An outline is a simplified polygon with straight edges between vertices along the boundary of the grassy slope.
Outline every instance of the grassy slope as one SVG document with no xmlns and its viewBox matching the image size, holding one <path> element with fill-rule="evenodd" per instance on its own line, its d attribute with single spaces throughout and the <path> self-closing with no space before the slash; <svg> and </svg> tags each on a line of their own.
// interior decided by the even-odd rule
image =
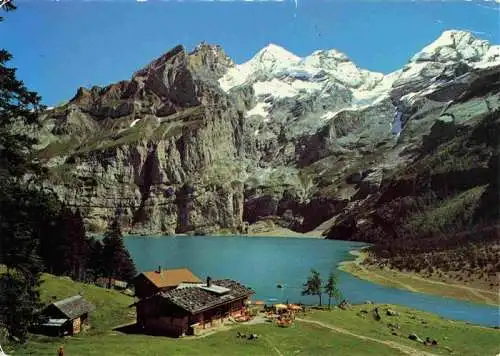
<svg viewBox="0 0 500 356">
<path fill-rule="evenodd" d="M 445 231 L 446 225 L 452 225 L 458 221 L 468 224 L 472 224 L 473 214 L 479 203 L 480 199 L 486 188 L 486 185 L 475 187 L 433 204 L 422 209 L 421 212 L 411 215 L 405 222 L 406 227 L 409 231 L 413 231 L 422 235 L 431 234 L 440 231 Z"/>
<path fill-rule="evenodd" d="M 125 354 L 139 356 L 152 355 L 255 355 L 263 356 L 272 355 L 291 355 L 299 352 L 304 354 L 315 355 L 332 355 L 333 349 L 340 354 L 359 355 L 401 355 L 401 353 L 386 346 L 371 342 L 361 342 L 355 338 L 333 333 L 327 329 L 313 325 L 302 324 L 286 329 L 279 328 L 275 326 L 262 324 L 253 326 L 239 326 L 238 331 L 256 333 L 262 337 L 255 341 L 251 341 L 237 338 L 235 330 L 219 332 L 204 338 L 194 339 L 173 339 L 165 337 L 159 337 L 136 335 L 124 335 L 109 333 L 109 335 L 76 337 L 64 342 L 65 350 L 68 355 L 77 356 L 93 356 Z M 20 352 L 24 355 L 53 355 L 59 344 L 63 344 L 63 342 L 55 343 L 32 343 Z"/>
<path fill-rule="evenodd" d="M 362 264 L 363 259 L 367 257 L 366 252 L 353 252 L 357 257 L 355 261 L 344 262 L 340 267 L 341 270 L 352 274 L 359 278 L 383 285 L 417 292 L 433 294 L 463 300 L 494 305 L 499 305 L 500 303 L 497 292 L 465 285 L 464 283 L 460 284 L 452 280 L 446 281 L 437 278 L 424 278 L 413 272 L 403 272 L 392 269 L 384 268 L 379 268 L 374 265 L 366 265 Z"/>
<path fill-rule="evenodd" d="M 371 306 L 357 306 L 351 311 L 314 311 L 304 316 L 307 320 L 316 320 L 344 329 L 348 333 L 335 331 L 320 325 L 298 322 L 293 327 L 284 329 L 269 324 L 251 325 L 240 325 L 229 331 L 223 331 L 201 338 L 174 339 L 139 335 L 126 335 L 111 330 L 115 326 L 129 323 L 131 319 L 129 305 L 132 299 L 117 292 L 74 282 L 67 279 L 45 275 L 42 291 L 42 298 L 47 301 L 54 295 L 60 297 L 72 295 L 81 291 L 84 296 L 96 304 L 97 310 L 91 316 L 93 331 L 66 339 L 35 337 L 25 346 L 16 350 L 8 348 L 7 353 L 14 355 L 54 355 L 58 346 L 63 345 L 67 354 L 72 356 L 111 355 L 123 354 L 132 355 L 210 355 L 215 354 L 238 355 L 293 355 L 297 354 L 318 355 L 402 355 L 401 347 L 393 347 L 390 343 L 416 349 L 422 349 L 438 354 L 461 355 L 494 355 L 497 351 L 497 343 L 500 333 L 496 330 L 470 326 L 463 323 L 446 321 L 436 316 L 396 306 L 391 306 L 403 315 L 396 317 L 385 317 L 378 323 L 371 318 L 358 316 L 357 312 L 363 308 L 370 310 Z M 429 348 L 407 339 L 407 333 L 416 333 L 423 338 L 429 336 L 438 340 L 440 344 L 438 348 Z M 248 333 L 256 333 L 262 337 L 255 341 L 244 340 L 236 338 L 236 330 Z M 401 336 L 392 336 L 386 325 L 389 321 L 400 324 L 398 332 Z M 364 340 L 358 336 L 347 334 L 350 332 L 377 340 Z M 422 324 L 422 319 L 426 320 L 429 324 Z M 445 347 L 451 348 L 454 352 L 449 352 Z"/>
<path fill-rule="evenodd" d="M 120 119 L 104 120 L 101 124 L 100 131 L 96 132 L 93 131 L 91 136 L 87 136 L 83 135 L 77 131 L 73 136 L 67 136 L 61 137 L 49 144 L 39 152 L 39 157 L 43 159 L 48 159 L 58 155 L 84 154 L 89 152 L 102 150 L 136 143 L 145 140 L 159 141 L 180 134 L 183 128 L 197 126 L 201 123 L 200 119 L 205 111 L 202 105 L 185 109 L 179 112 L 163 118 L 160 124 L 156 118 L 146 118 L 138 122 L 132 127 L 130 127 L 130 119 Z"/>
<path fill-rule="evenodd" d="M 127 307 L 134 302 L 133 298 L 115 291 L 73 281 L 66 277 L 58 277 L 44 273 L 43 278 L 43 282 L 41 290 L 41 298 L 44 303 L 49 303 L 54 295 L 57 300 L 72 296 L 80 293 L 87 299 L 95 305 L 96 309 L 90 316 L 90 320 L 92 327 L 92 334 L 107 332 L 110 328 L 127 323 L 135 320 L 135 309 Z"/>
<path fill-rule="evenodd" d="M 371 313 L 374 305 L 358 305 L 347 311 L 337 309 L 331 312 L 315 311 L 306 318 L 320 321 L 346 329 L 359 334 L 366 335 L 379 339 L 393 341 L 431 352 L 435 354 L 479 356 L 496 355 L 500 350 L 500 332 L 495 329 L 468 325 L 463 322 L 457 322 L 443 319 L 435 315 L 399 306 L 389 306 L 377 305 L 382 317 L 381 321 L 375 321 Z M 438 347 L 430 347 L 408 339 L 408 335 L 414 333 L 423 339 L 429 337 L 438 340 Z M 389 307 L 398 312 L 399 316 L 386 316 L 385 310 Z M 389 323 L 400 326 L 394 329 L 398 336 L 392 335 L 392 330 L 388 327 Z M 369 312 L 366 314 L 360 314 L 361 309 Z"/>
</svg>

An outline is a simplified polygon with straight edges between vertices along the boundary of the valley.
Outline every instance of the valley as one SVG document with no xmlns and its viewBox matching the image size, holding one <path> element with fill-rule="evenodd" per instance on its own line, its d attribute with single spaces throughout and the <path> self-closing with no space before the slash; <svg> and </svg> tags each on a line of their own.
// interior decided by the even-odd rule
<svg viewBox="0 0 500 356">
<path fill-rule="evenodd" d="M 345 54 L 335 50 L 321 50 L 301 58 L 272 43 L 247 62 L 235 65 L 220 46 L 202 43 L 189 53 L 179 45 L 121 82 L 104 87 L 80 88 L 70 101 L 41 115 L 42 127 L 31 132 L 39 140 L 38 153 L 49 174 L 44 184 L 68 205 L 82 211 L 87 231 L 101 234 L 110 218 L 118 217 L 124 231 L 132 235 L 301 234 L 374 243 L 370 258 L 396 269 L 460 281 L 467 285 L 484 284 L 489 291 L 498 288 L 498 224 L 499 215 L 498 186 L 500 87 L 499 48 L 464 31 L 449 30 L 412 57 L 402 69 L 385 75 L 358 68 Z M 468 264 L 466 276 L 459 276 L 465 260 Z"/>
<path fill-rule="evenodd" d="M 31 355 L 85 356 L 98 355 L 420 355 L 500 355 L 500 50 L 498 27 L 499 1 L 478 2 L 194 1 L 18 1 L 0 1 L 0 25 L 5 26 L 5 49 L 0 47 L 0 356 Z"/>
</svg>

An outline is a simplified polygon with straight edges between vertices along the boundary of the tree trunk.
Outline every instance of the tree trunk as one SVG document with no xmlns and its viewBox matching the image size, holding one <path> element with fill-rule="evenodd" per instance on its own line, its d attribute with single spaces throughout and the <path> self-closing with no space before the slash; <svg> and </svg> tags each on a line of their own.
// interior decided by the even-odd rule
<svg viewBox="0 0 500 356">
<path fill-rule="evenodd" d="M 321 294 L 322 293 L 318 294 L 319 300 L 319 305 L 321 308 L 322 304 L 322 295 Z"/>
<path fill-rule="evenodd" d="M 331 296 L 329 296 L 328 299 L 328 309 L 331 309 Z"/>
</svg>

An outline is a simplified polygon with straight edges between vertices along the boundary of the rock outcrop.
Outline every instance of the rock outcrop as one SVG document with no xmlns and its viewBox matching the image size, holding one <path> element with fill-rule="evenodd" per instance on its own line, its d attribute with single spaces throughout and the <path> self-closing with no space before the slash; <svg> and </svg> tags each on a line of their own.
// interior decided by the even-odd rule
<svg viewBox="0 0 500 356">
<path fill-rule="evenodd" d="M 243 210 L 243 186 L 235 181 L 213 186 L 199 182 L 203 173 L 217 162 L 223 160 L 234 160 L 241 156 L 243 148 L 242 132 L 243 126 L 243 113 L 231 97 L 219 88 L 216 81 L 231 63 L 219 47 L 202 45 L 188 55 L 182 47 L 175 48 L 133 75 L 132 79 L 103 88 L 79 89 L 77 94 L 67 105 L 48 112 L 41 120 L 53 126 L 51 133 L 58 139 L 41 150 L 41 157 L 57 157 L 56 162 L 47 161 L 57 179 L 52 184 L 63 200 L 82 209 L 91 230 L 100 231 L 105 227 L 110 217 L 119 214 L 124 225 L 135 231 L 171 233 L 224 228 L 237 230 L 241 226 Z"/>
</svg>

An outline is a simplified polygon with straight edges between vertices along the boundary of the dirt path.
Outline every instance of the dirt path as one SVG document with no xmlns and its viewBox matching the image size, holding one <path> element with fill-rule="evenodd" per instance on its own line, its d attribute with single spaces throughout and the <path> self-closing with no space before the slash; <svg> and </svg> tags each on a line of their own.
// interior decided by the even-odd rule
<svg viewBox="0 0 500 356">
<path fill-rule="evenodd" d="M 494 303 L 498 303 L 499 294 L 493 291 L 489 291 L 484 289 L 450 283 L 442 282 L 411 275 L 410 278 L 422 281 L 426 283 L 434 284 L 463 289 L 468 291 L 480 298 L 484 299 L 487 302 Z M 498 300 L 491 299 L 483 294 L 495 296 Z"/>
<path fill-rule="evenodd" d="M 275 228 L 269 230 L 259 231 L 252 231 L 246 234 L 240 236 L 257 237 L 287 237 L 317 239 L 325 239 L 321 235 L 321 231 L 311 231 L 306 233 L 302 233 L 296 232 L 292 230 L 284 228 L 275 227 Z"/>
<path fill-rule="evenodd" d="M 371 275 L 378 279 L 381 279 L 389 282 L 390 284 L 402 287 L 403 288 L 409 290 L 413 292 L 419 292 L 419 290 L 411 286 L 400 281 L 389 278 L 379 274 L 371 270 L 369 270 L 363 267 L 359 262 L 360 261 L 355 261 L 353 262 L 365 275 L 369 276 Z"/>
<path fill-rule="evenodd" d="M 456 288 L 461 289 L 475 295 L 477 297 L 487 303 L 493 304 L 498 303 L 498 299 L 496 300 L 484 295 L 486 294 L 498 297 L 498 294 L 494 292 L 478 288 L 463 285 L 459 285 L 452 283 L 437 281 L 417 276 L 411 275 L 405 276 L 412 279 L 418 280 L 424 283 L 432 284 L 437 285 L 441 285 L 447 287 Z M 377 278 L 383 279 L 401 286 L 404 288 L 414 292 L 419 292 L 426 293 L 426 290 L 423 288 L 415 288 L 411 286 L 400 281 L 394 280 L 379 274 L 374 271 L 369 270 L 365 268 L 360 265 L 357 265 L 362 271 L 368 275 L 371 274 Z"/>
<path fill-rule="evenodd" d="M 409 274 L 403 275 L 408 278 L 420 281 L 425 283 L 460 289 L 468 292 L 474 295 L 478 298 L 487 303 L 496 305 L 499 304 L 499 299 L 500 295 L 496 292 L 474 287 L 438 281 Z M 405 289 L 415 292 L 429 293 L 434 294 L 427 291 L 423 288 L 414 287 L 408 284 L 395 279 L 390 278 L 380 274 L 375 271 L 366 268 L 361 264 L 365 256 L 359 251 L 351 251 L 352 255 L 356 256 L 356 260 L 347 262 L 344 265 L 353 264 L 368 278 L 372 277 L 374 279 L 385 280 L 391 285 L 398 285 Z"/>
<path fill-rule="evenodd" d="M 338 327 L 318 321 L 299 318 L 296 318 L 296 320 L 307 323 L 314 324 L 327 328 L 333 331 L 355 337 L 362 340 L 375 342 L 378 343 L 383 344 L 392 348 L 400 351 L 407 355 L 418 356 L 438 356 L 435 354 L 424 351 L 419 350 L 409 346 L 393 341 L 385 340 L 381 340 L 357 334 L 342 328 Z"/>
<path fill-rule="evenodd" d="M 383 276 L 371 270 L 366 269 L 361 263 L 362 263 L 364 259 L 364 254 L 360 251 L 350 251 L 350 254 L 356 256 L 356 260 L 352 261 L 345 262 L 340 265 L 342 270 L 342 266 L 346 266 L 350 264 L 354 264 L 358 268 L 367 276 L 369 277 L 371 276 L 376 278 L 374 279 L 381 279 L 389 282 L 389 285 L 399 286 L 405 289 L 409 290 L 413 292 L 419 292 L 419 290 L 409 285 L 399 281 Z"/>
</svg>

